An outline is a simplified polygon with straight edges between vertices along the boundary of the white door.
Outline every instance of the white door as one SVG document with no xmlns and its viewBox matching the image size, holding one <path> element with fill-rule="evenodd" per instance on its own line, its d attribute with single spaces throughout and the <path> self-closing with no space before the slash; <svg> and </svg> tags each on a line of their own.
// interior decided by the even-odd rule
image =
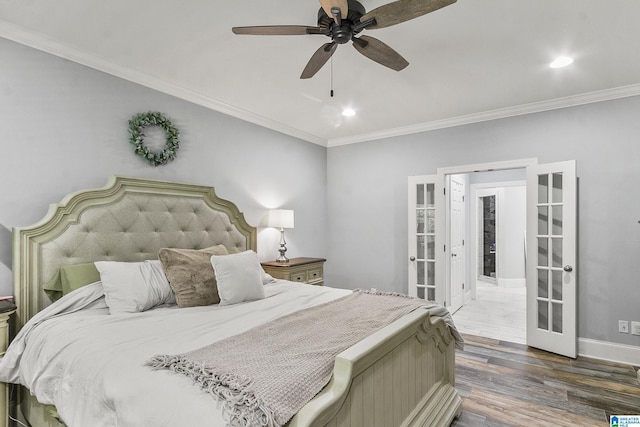
<svg viewBox="0 0 640 427">
<path fill-rule="evenodd" d="M 527 296 L 527 344 L 548 351 L 575 358 L 577 343 L 576 318 L 576 286 L 577 282 L 576 253 L 577 226 L 576 215 L 577 188 L 575 161 L 567 161 L 559 163 L 532 166 L 527 169 Z"/>
<path fill-rule="evenodd" d="M 409 295 L 444 304 L 444 292 L 441 286 L 437 287 L 436 283 L 442 281 L 437 278 L 442 274 L 436 262 L 436 204 L 436 188 L 441 186 L 436 185 L 436 175 L 409 177 L 408 182 L 408 287 Z M 440 189 L 438 194 L 443 194 Z"/>
<path fill-rule="evenodd" d="M 447 252 L 449 260 L 449 284 L 451 303 L 449 309 L 452 313 L 458 310 L 464 304 L 465 284 L 465 226 L 466 211 L 464 198 L 465 192 L 465 180 L 456 176 L 450 176 L 449 183 L 449 249 Z"/>
</svg>

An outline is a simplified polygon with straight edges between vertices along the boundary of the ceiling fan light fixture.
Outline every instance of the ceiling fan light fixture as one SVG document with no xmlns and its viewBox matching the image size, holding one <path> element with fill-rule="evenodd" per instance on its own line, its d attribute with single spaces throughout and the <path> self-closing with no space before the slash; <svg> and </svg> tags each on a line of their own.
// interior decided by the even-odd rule
<svg viewBox="0 0 640 427">
<path fill-rule="evenodd" d="M 343 116 L 348 117 L 352 117 L 356 115 L 356 111 L 352 108 L 348 107 L 348 108 L 343 109 L 342 114 Z"/>
<path fill-rule="evenodd" d="M 572 64 L 574 62 L 573 58 L 564 56 L 560 56 L 562 57 L 558 57 L 551 62 L 550 65 L 551 68 L 562 68 Z"/>
</svg>

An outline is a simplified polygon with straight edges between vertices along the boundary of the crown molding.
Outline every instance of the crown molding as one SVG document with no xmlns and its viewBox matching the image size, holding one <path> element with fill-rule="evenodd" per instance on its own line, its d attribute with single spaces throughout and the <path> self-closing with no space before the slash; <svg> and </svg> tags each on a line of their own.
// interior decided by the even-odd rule
<svg viewBox="0 0 640 427">
<path fill-rule="evenodd" d="M 348 137 L 329 140 L 326 146 L 331 147 L 371 141 L 381 139 L 400 136 L 482 122 L 564 108 L 593 103 L 628 97 L 640 95 L 640 84 L 619 87 L 549 100 L 531 103 L 467 115 L 402 127 Z"/>
<path fill-rule="evenodd" d="M 4 38 L 123 79 L 193 103 L 210 109 L 272 130 L 302 140 L 326 147 L 332 147 L 365 142 L 488 121 L 592 103 L 640 95 L 640 84 L 631 85 L 510 107 L 390 129 L 328 140 L 285 124 L 200 94 L 176 84 L 159 79 L 153 76 L 111 63 L 95 55 L 65 44 L 35 32 L 28 30 L 4 20 L 0 19 L 0 37 Z"/>
<path fill-rule="evenodd" d="M 265 117 L 200 94 L 176 84 L 159 79 L 153 76 L 111 63 L 97 56 L 70 46 L 40 34 L 22 28 L 6 21 L 0 19 L 0 36 L 18 43 L 91 68 L 190 102 L 239 119 L 303 140 L 326 147 L 327 140 Z"/>
</svg>

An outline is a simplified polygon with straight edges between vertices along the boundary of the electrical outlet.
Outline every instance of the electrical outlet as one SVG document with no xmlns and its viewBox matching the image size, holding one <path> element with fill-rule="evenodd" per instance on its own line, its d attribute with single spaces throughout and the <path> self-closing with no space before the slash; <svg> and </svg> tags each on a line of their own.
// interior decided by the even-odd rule
<svg viewBox="0 0 640 427">
<path fill-rule="evenodd" d="M 631 324 L 631 334 L 636 335 L 640 335 L 640 322 L 636 321 L 632 321 Z"/>
<path fill-rule="evenodd" d="M 629 321 L 623 320 L 619 320 L 619 325 L 618 325 L 620 334 L 621 333 L 629 333 Z"/>
</svg>

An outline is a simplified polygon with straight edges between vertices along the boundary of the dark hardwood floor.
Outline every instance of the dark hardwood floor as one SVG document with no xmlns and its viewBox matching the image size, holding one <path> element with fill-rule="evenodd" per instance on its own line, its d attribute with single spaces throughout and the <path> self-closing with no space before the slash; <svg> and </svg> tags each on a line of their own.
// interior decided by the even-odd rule
<svg viewBox="0 0 640 427">
<path fill-rule="evenodd" d="M 463 411 L 460 417 L 452 423 L 453 427 L 489 426 L 493 427 L 516 426 L 609 426 L 609 415 L 640 415 L 640 387 L 636 371 L 638 367 L 579 357 L 575 360 L 517 344 L 469 335 L 465 335 L 465 350 L 456 352 L 456 387 L 463 399 Z"/>
</svg>

